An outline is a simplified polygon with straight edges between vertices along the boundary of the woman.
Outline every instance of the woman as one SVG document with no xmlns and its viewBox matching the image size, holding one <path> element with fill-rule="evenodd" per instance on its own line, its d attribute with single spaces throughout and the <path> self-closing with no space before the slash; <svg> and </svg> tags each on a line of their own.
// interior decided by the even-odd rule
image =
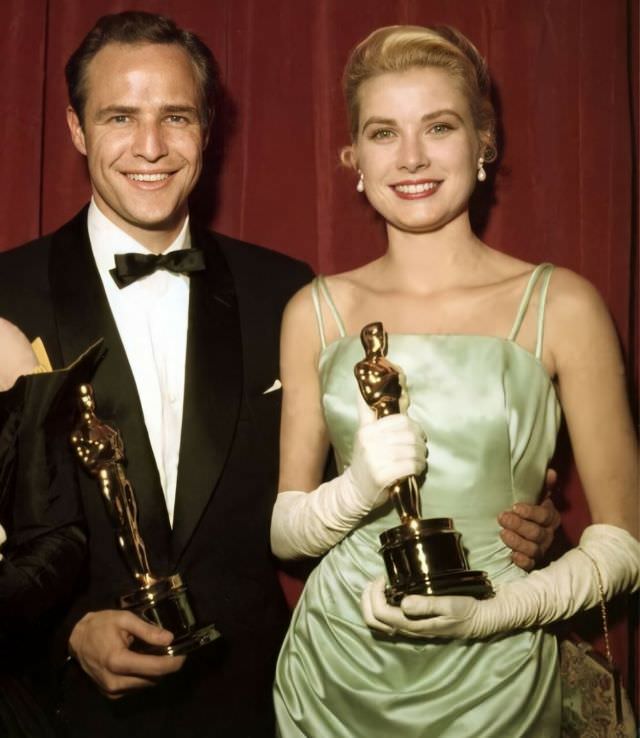
<svg viewBox="0 0 640 738">
<path fill-rule="evenodd" d="M 638 586 L 636 444 L 626 400 L 621 356 L 607 311 L 594 289 L 576 274 L 544 264 L 537 267 L 489 248 L 470 231 L 468 202 L 475 185 L 486 178 L 485 165 L 495 158 L 495 122 L 485 64 L 470 41 L 451 29 L 392 27 L 375 31 L 354 50 L 344 76 L 353 143 L 343 157 L 358 173 L 357 187 L 386 222 L 388 249 L 382 257 L 355 270 L 316 282 L 293 297 L 284 316 L 282 342 L 283 413 L 280 490 L 272 522 L 272 548 L 282 559 L 328 552 L 308 581 L 280 655 L 274 692 L 281 736 L 527 736 L 559 736 L 560 699 L 555 639 L 537 626 L 598 603 L 596 564 L 607 596 Z M 398 477 L 425 471 L 424 435 L 430 460 L 421 495 L 423 517 L 452 517 L 469 553 L 470 568 L 488 572 L 497 597 L 482 601 L 464 597 L 407 597 L 398 608 L 385 602 L 378 535 L 399 521 L 383 489 Z M 560 399 L 593 521 L 582 536 L 579 548 L 529 578 L 514 565 L 500 537 L 495 515 L 509 503 L 536 501 L 560 421 Z M 373 421 L 360 411 L 353 366 L 363 357 L 358 334 L 371 321 L 382 321 L 388 333 L 388 356 L 406 375 L 409 413 Z M 327 442 L 334 446 L 342 475 L 318 487 Z"/>
<path fill-rule="evenodd" d="M 85 534 L 78 525 L 79 517 L 74 493 L 73 470 L 68 463 L 68 433 L 45 434 L 43 408 L 49 405 L 62 384 L 64 372 L 29 378 L 17 385 L 18 377 L 47 372 L 39 357 L 39 342 L 34 350 L 28 340 L 16 326 L 0 317 L 0 540 L 3 545 L 0 563 L 0 735 L 12 738 L 50 738 L 54 733 L 41 706 L 47 700 L 42 696 L 47 690 L 39 673 L 47 653 L 50 624 L 48 617 L 56 605 L 62 604 L 73 586 L 85 557 Z"/>
</svg>

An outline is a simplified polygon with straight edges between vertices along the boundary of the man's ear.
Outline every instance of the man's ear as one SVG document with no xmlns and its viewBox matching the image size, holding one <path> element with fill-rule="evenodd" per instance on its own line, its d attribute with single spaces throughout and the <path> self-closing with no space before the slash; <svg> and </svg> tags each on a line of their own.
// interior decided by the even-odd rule
<svg viewBox="0 0 640 738">
<path fill-rule="evenodd" d="M 340 153 L 340 160 L 344 166 L 352 169 L 357 170 L 357 161 L 355 149 L 355 145 L 353 145 L 343 147 Z"/>
<path fill-rule="evenodd" d="M 84 132 L 78 116 L 75 110 L 70 106 L 68 106 L 66 112 L 67 125 L 68 125 L 70 131 L 71 139 L 76 149 L 82 154 L 86 156 L 87 152 Z"/>
</svg>

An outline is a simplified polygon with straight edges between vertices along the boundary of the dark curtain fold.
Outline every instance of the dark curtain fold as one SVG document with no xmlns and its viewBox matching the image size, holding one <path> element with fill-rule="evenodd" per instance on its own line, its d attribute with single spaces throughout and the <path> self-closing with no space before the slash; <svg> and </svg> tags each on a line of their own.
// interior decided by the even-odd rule
<svg viewBox="0 0 640 738">
<path fill-rule="evenodd" d="M 380 254 L 384 244 L 382 225 L 355 190 L 355 175 L 339 165 L 338 153 L 349 140 L 339 82 L 349 48 L 377 26 L 399 23 L 452 24 L 471 37 L 489 60 L 501 122 L 499 163 L 491 167 L 489 182 L 475 204 L 474 218 L 486 242 L 533 262 L 547 260 L 578 271 L 599 287 L 613 315 L 628 360 L 633 396 L 637 398 L 638 360 L 637 145 L 638 97 L 638 4 L 633 0 L 289 0 L 5 0 L 0 5 L 3 52 L 0 56 L 0 141 L 6 162 L 0 184 L 0 249 L 6 249 L 55 228 L 79 209 L 90 193 L 82 159 L 70 145 L 65 123 L 66 94 L 63 75 L 65 60 L 100 14 L 136 8 L 164 13 L 199 33 L 218 57 L 225 92 L 207 156 L 208 167 L 194 200 L 194 208 L 217 230 L 303 258 L 324 273 L 346 269 Z M 589 519 L 580 486 L 563 453 L 558 463 L 564 473 L 562 500 L 566 536 L 572 544 Z M 620 619 L 614 631 L 614 654 L 625 670 L 629 667 L 627 625 Z"/>
<path fill-rule="evenodd" d="M 0 73 L 3 83 L 0 87 L 0 113 L 2 117 L 0 128 L 0 145 L 5 155 L 3 174 L 0 178 L 0 195 L 1 249 L 38 235 L 40 224 L 42 156 L 42 132 L 45 121 L 43 114 L 43 99 L 47 72 L 45 59 L 46 53 L 46 0 L 32 0 L 28 4 L 18 0 L 8 0 L 0 6 L 0 21 L 4 30 L 0 60 Z"/>
</svg>

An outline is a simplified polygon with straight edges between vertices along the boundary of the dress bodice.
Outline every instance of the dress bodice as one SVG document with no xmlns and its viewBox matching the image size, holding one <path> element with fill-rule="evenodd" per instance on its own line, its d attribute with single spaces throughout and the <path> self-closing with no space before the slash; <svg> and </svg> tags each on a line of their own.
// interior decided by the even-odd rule
<svg viewBox="0 0 640 738">
<path fill-rule="evenodd" d="M 545 470 L 553 452 L 560 419 L 560 409 L 553 383 L 539 359 L 512 340 L 474 335 L 422 335 L 394 334 L 388 338 L 388 358 L 404 371 L 410 403 L 408 414 L 419 423 L 427 435 L 428 469 L 421 491 L 423 517 L 452 517 L 469 552 L 471 568 L 488 571 L 490 578 L 501 577 L 508 571 L 517 573 L 510 562 L 510 552 L 499 539 L 498 514 L 516 502 L 536 503 L 543 485 Z M 357 386 L 352 368 L 364 355 L 358 337 L 344 336 L 322 350 L 319 367 L 325 417 L 340 472 L 350 463 L 354 435 L 357 428 Z M 374 511 L 352 535 L 367 537 L 369 543 L 384 530 L 399 522 L 391 505 L 383 507 L 384 515 Z"/>
</svg>

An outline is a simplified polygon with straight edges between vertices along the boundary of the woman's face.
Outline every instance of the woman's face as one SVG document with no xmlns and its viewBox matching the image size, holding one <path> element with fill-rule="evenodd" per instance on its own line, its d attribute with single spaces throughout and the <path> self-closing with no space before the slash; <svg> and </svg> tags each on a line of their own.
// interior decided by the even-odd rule
<svg viewBox="0 0 640 738">
<path fill-rule="evenodd" d="M 466 212 L 469 198 L 475 186 L 480 145 L 467 100 L 452 76 L 441 68 L 415 68 L 399 73 L 387 73 L 367 80 L 360 88 L 360 116 L 357 140 L 353 147 L 354 163 L 363 174 L 366 196 L 371 204 L 391 226 L 403 231 L 420 233 L 438 230 Z"/>
</svg>

